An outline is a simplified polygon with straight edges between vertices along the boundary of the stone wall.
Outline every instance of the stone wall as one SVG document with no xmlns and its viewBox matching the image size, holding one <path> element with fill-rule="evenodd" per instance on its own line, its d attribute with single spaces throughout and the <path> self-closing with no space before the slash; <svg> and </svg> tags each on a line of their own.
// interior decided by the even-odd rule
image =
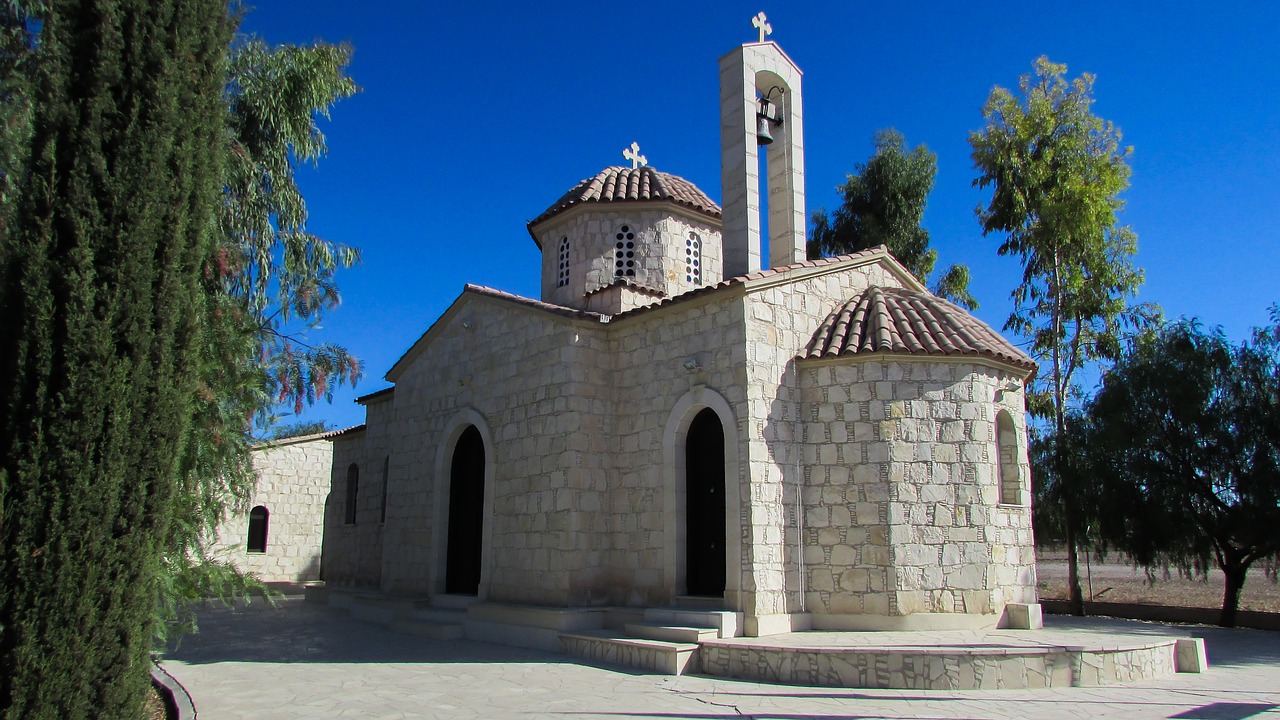
<svg viewBox="0 0 1280 720">
<path fill-rule="evenodd" d="M 750 607 L 760 623 L 777 618 L 770 630 L 783 631 L 787 615 L 803 609 L 797 488 L 805 480 L 802 465 L 811 459 L 801 457 L 798 424 L 805 418 L 795 363 L 822 322 L 835 307 L 870 286 L 899 287 L 904 283 L 882 263 L 872 261 L 833 273 L 822 273 L 808 267 L 774 278 L 775 282 L 749 291 L 746 298 L 746 381 L 750 422 L 745 431 L 751 493 L 746 498 L 744 538 L 756 554 L 749 560 L 754 594 Z"/>
<path fill-rule="evenodd" d="M 616 233 L 624 224 L 635 235 L 635 282 L 670 296 L 719 282 L 722 278 L 722 246 L 718 223 L 706 216 L 672 212 L 672 206 L 659 203 L 648 204 L 628 203 L 628 214 L 620 214 L 616 205 L 604 210 L 570 210 L 539 229 L 538 234 L 542 247 L 542 300 L 572 308 L 587 308 L 587 296 L 612 283 L 614 278 Z M 702 282 L 695 282 L 686 274 L 689 233 L 697 234 L 700 245 Z M 619 312 L 657 300 L 649 295 L 615 307 L 597 299 L 591 309 L 606 312 Z M 567 286 L 558 286 L 561 238 L 569 239 L 569 276 Z"/>
<path fill-rule="evenodd" d="M 963 359 L 927 361 L 873 357 L 869 359 L 803 362 L 799 373 L 807 414 L 804 433 L 807 474 L 804 496 L 806 600 L 816 626 L 846 629 L 841 620 L 821 616 L 860 616 L 865 629 L 892 627 L 872 618 L 961 613 L 986 616 L 986 624 L 994 624 L 1008 602 L 1034 602 L 1035 570 L 1030 518 L 1026 429 L 1022 419 L 1021 373 Z M 1017 476 L 1021 484 L 1018 504 L 1000 504 L 1000 456 L 995 429 L 996 413 L 1003 408 L 1015 419 Z"/>
<path fill-rule="evenodd" d="M 328 441 L 314 435 L 257 447 L 252 451 L 252 462 L 258 479 L 246 510 L 234 513 L 219 527 L 212 551 L 218 557 L 229 559 L 241 570 L 255 574 L 265 581 L 303 581 L 319 579 L 325 502 L 332 462 L 332 446 Z M 259 506 L 266 508 L 268 516 L 265 552 L 247 552 L 249 510 Z"/>
</svg>

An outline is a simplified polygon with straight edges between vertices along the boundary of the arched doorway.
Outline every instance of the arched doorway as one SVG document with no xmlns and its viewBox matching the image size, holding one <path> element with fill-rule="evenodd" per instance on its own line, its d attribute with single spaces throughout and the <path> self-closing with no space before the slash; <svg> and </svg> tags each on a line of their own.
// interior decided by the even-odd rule
<svg viewBox="0 0 1280 720">
<path fill-rule="evenodd" d="M 686 594 L 693 596 L 724 597 L 726 577 L 726 524 L 724 431 L 718 415 L 708 407 L 697 414 L 688 429 L 685 446 Z"/>
<path fill-rule="evenodd" d="M 451 462 L 450 481 L 445 593 L 477 596 L 481 577 L 482 536 L 485 468 L 484 443 L 476 426 L 467 426 L 456 443 Z"/>
</svg>

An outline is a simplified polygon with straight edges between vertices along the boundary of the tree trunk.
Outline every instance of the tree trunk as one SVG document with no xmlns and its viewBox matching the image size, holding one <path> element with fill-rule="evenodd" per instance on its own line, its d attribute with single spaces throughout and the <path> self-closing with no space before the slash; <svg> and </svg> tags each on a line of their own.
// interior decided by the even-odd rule
<svg viewBox="0 0 1280 720">
<path fill-rule="evenodd" d="M 1066 537 L 1068 548 L 1068 576 L 1069 606 L 1071 614 L 1082 617 L 1086 615 L 1086 610 L 1081 587 L 1078 568 L 1079 561 L 1078 556 L 1077 539 L 1073 524 L 1073 517 L 1068 509 L 1066 519 Z"/>
<path fill-rule="evenodd" d="M 1225 576 L 1225 588 L 1223 604 L 1218 625 L 1224 627 L 1236 627 L 1240 594 L 1246 579 L 1249 566 L 1235 559 L 1228 559 L 1222 568 Z"/>
</svg>

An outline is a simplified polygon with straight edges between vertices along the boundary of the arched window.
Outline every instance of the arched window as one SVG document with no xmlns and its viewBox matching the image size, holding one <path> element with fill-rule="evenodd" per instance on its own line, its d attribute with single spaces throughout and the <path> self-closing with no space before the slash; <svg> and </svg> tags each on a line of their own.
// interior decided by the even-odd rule
<svg viewBox="0 0 1280 720">
<path fill-rule="evenodd" d="M 1004 409 L 997 413 L 996 425 L 1000 490 L 1000 503 L 1012 505 L 1021 504 L 1022 497 L 1018 458 L 1018 449 L 1017 434 L 1011 415 Z"/>
<path fill-rule="evenodd" d="M 345 523 L 353 526 L 356 522 L 356 517 L 359 477 L 359 470 L 357 464 L 353 463 L 348 467 L 347 478 L 345 515 Z"/>
<path fill-rule="evenodd" d="M 558 280 L 557 287 L 563 287 L 568 285 L 569 281 L 569 241 L 566 235 L 560 242 L 558 256 Z"/>
<path fill-rule="evenodd" d="M 636 277 L 636 270 L 635 251 L 636 247 L 634 230 L 628 225 L 621 225 L 615 233 L 614 257 L 615 277 Z"/>
<path fill-rule="evenodd" d="M 686 241 L 686 281 L 696 285 L 702 285 L 701 264 L 701 243 L 700 238 L 697 233 L 689 232 Z"/>
<path fill-rule="evenodd" d="M 267 545 L 269 514 L 268 510 L 263 506 L 254 506 L 249 514 L 247 545 L 247 553 L 265 553 Z"/>
<path fill-rule="evenodd" d="M 383 480 L 381 492 L 381 499 L 380 522 L 385 523 L 386 517 L 389 477 L 389 455 L 384 459 L 383 474 Z"/>
</svg>

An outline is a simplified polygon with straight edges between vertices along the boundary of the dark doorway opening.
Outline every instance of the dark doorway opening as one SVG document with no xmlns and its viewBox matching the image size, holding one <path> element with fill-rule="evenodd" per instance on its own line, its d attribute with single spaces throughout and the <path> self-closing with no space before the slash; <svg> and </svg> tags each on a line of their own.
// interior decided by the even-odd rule
<svg viewBox="0 0 1280 720">
<path fill-rule="evenodd" d="M 477 596 L 480 582 L 485 466 L 484 445 L 479 431 L 473 426 L 469 426 L 458 439 L 451 462 L 445 593 Z"/>
<path fill-rule="evenodd" d="M 685 465 L 686 517 L 686 593 L 692 596 L 723 597 L 726 578 L 726 523 L 724 431 L 718 416 L 710 409 L 704 409 L 693 419 L 686 437 Z"/>
</svg>

